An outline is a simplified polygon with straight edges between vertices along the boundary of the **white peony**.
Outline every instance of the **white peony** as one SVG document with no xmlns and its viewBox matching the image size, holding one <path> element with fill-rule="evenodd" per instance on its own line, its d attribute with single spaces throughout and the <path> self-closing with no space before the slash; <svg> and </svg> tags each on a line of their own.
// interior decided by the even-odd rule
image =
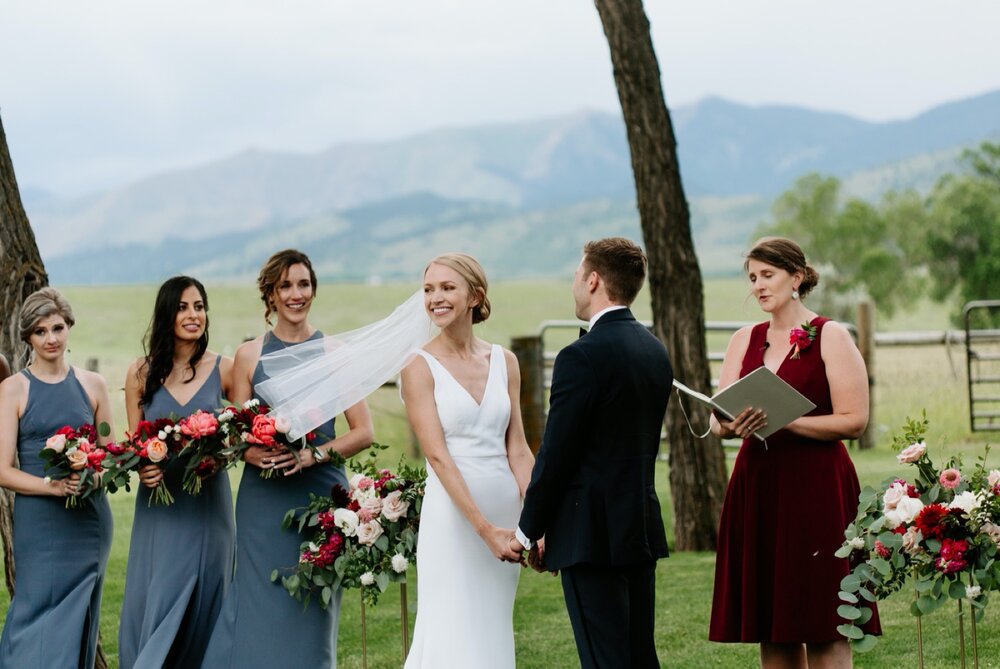
<svg viewBox="0 0 1000 669">
<path fill-rule="evenodd" d="M 334 523 L 343 533 L 347 537 L 352 537 L 356 535 L 360 521 L 358 515 L 353 511 L 343 508 L 337 508 L 334 512 Z"/>
<path fill-rule="evenodd" d="M 969 600 L 973 600 L 979 597 L 981 593 L 981 587 L 976 585 L 966 586 L 966 596 Z"/>
<path fill-rule="evenodd" d="M 398 573 L 402 573 L 406 571 L 409 565 L 409 562 L 407 558 L 401 554 L 396 553 L 392 558 L 391 564 L 394 571 Z"/>
<path fill-rule="evenodd" d="M 370 586 L 374 584 L 375 580 L 374 574 L 371 572 L 364 572 L 360 577 L 360 581 L 363 586 Z"/>
<path fill-rule="evenodd" d="M 918 498 L 914 498 L 906 496 L 899 500 L 895 508 L 885 514 L 887 529 L 894 529 L 902 524 L 911 523 L 924 506 Z"/>
<path fill-rule="evenodd" d="M 955 496 L 952 502 L 948 504 L 948 509 L 962 509 L 967 515 L 971 515 L 973 511 L 979 508 L 980 500 L 975 494 L 970 491 L 965 491 Z"/>
</svg>

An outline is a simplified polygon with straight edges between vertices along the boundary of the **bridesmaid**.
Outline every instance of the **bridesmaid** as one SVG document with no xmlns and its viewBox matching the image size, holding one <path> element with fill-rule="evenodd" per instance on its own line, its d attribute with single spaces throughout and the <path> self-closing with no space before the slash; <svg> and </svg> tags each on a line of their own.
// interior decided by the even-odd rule
<svg viewBox="0 0 1000 669">
<path fill-rule="evenodd" d="M 48 438 L 65 425 L 112 423 L 106 384 L 99 374 L 71 367 L 65 359 L 70 330 L 75 322 L 69 302 L 54 288 L 44 288 L 30 295 L 23 304 L 19 317 L 20 337 L 31 346 L 32 358 L 27 368 L 0 384 L 0 486 L 15 492 L 13 515 L 13 551 L 17 572 L 17 589 L 8 609 L 0 643 L 0 667 L 94 667 L 96 656 L 102 586 L 112 539 L 112 517 L 108 501 L 102 493 L 94 493 L 75 508 L 64 508 L 64 497 L 77 493 L 79 477 L 47 481 L 39 454 Z M 21 469 L 14 466 L 16 453 Z"/>
<path fill-rule="evenodd" d="M 159 465 L 148 465 L 139 472 L 143 486 L 137 493 L 119 632 L 119 667 L 197 667 L 201 662 L 231 577 L 235 545 L 232 499 L 228 477 L 224 473 L 207 479 L 196 497 L 182 492 L 183 462 L 171 462 L 164 471 Z M 216 411 L 230 391 L 233 360 L 208 350 L 208 299 L 202 283 L 190 277 L 178 276 L 167 280 L 159 289 L 145 343 L 146 355 L 134 361 L 125 378 L 126 409 L 130 432 L 134 432 L 141 420 L 154 420 L 170 416 L 183 417 L 200 410 Z M 149 506 L 151 490 L 163 480 L 176 501 L 170 506 Z"/>
<path fill-rule="evenodd" d="M 298 461 L 290 453 L 257 447 L 248 448 L 236 506 L 237 544 L 236 577 L 228 593 L 202 666 L 206 669 L 238 669 L 296 667 L 335 668 L 337 631 L 341 592 L 336 594 L 325 611 L 315 601 L 306 608 L 288 594 L 280 583 L 272 583 L 269 576 L 274 569 L 295 565 L 301 538 L 297 532 L 280 528 L 286 510 L 306 504 L 310 493 L 326 496 L 335 483 L 348 487 L 344 469 L 324 464 L 332 450 L 347 458 L 369 447 L 374 436 L 367 405 L 362 401 L 345 411 L 349 432 L 336 438 L 333 420 L 317 428 L 320 462 L 307 448 L 298 452 Z M 239 404 L 257 396 L 253 387 L 266 379 L 259 363 L 260 355 L 324 336 L 306 321 L 318 284 L 308 256 L 292 249 L 273 254 L 260 271 L 258 285 L 268 326 L 272 315 L 277 319 L 273 329 L 236 349 L 232 399 Z M 272 479 L 260 478 L 261 467 L 279 470 Z"/>
</svg>

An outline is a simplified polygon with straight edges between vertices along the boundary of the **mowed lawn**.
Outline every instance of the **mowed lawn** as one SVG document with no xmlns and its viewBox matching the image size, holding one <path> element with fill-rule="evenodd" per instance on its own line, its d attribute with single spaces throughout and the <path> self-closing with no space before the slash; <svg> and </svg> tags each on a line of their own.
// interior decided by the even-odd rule
<svg viewBox="0 0 1000 669">
<path fill-rule="evenodd" d="M 877 449 L 865 452 L 851 451 L 863 484 L 876 485 L 889 476 L 907 476 L 907 467 L 898 465 L 887 445 L 902 419 L 926 407 L 931 423 L 929 442 L 933 459 L 940 464 L 954 453 L 963 453 L 968 467 L 977 459 L 989 433 L 969 434 L 962 349 L 916 348 L 879 349 L 875 365 Z M 746 667 L 756 665 L 756 646 L 711 644 L 706 640 L 711 601 L 714 553 L 676 553 L 659 564 L 657 582 L 656 637 L 662 667 Z M 81 365 L 90 357 L 96 358 L 112 392 L 118 433 L 123 429 L 122 385 L 125 368 L 141 351 L 140 339 L 148 322 L 155 286 L 63 289 L 75 307 L 78 322 L 71 337 L 72 361 Z M 570 667 L 579 666 L 558 578 L 523 571 L 514 612 L 519 667 Z M 494 316 L 480 328 L 480 337 L 508 345 L 511 336 L 536 333 L 541 320 L 573 317 L 568 282 L 518 282 L 491 287 Z M 312 314 L 314 323 L 329 333 L 353 328 L 381 317 L 412 292 L 417 286 L 321 286 Z M 209 286 L 212 348 L 230 355 L 241 340 L 263 331 L 262 308 L 249 280 L 246 286 Z M 102 615 L 102 637 L 114 665 L 134 497 L 122 493 L 114 497 L 115 537 L 106 579 Z M 873 652 L 855 657 L 857 667 L 882 667 L 898 663 L 916 666 L 916 620 L 908 613 L 912 592 L 904 591 L 880 606 L 886 636 Z M 400 607 L 398 590 L 393 587 L 367 615 L 369 668 L 401 666 Z M 389 467 L 401 457 L 417 458 L 395 390 L 383 388 L 370 399 L 378 441 L 394 445 L 383 457 Z M 956 667 L 959 653 L 957 605 L 949 605 L 924 620 L 925 667 Z M 706 283 L 707 318 L 721 320 L 762 320 L 754 302 L 744 300 L 746 290 L 742 280 L 714 280 Z M 360 597 L 350 590 L 344 596 L 338 647 L 338 667 L 362 667 Z M 978 627 L 980 667 L 1000 667 L 1000 613 L 994 605 Z M 886 324 L 885 328 L 944 328 L 946 308 L 923 303 L 917 311 Z M 666 463 L 657 464 L 657 486 L 672 545 L 672 515 Z M 412 569 L 409 593 L 411 631 L 419 598 Z M 638 298 L 637 316 L 649 318 L 648 296 Z M 711 350 L 721 350 L 726 341 L 710 339 Z M 0 616 L 7 608 L 6 592 L 0 593 Z M 991 464 L 1000 468 L 1000 456 L 992 455 Z M 235 487 L 240 471 L 229 472 Z"/>
</svg>

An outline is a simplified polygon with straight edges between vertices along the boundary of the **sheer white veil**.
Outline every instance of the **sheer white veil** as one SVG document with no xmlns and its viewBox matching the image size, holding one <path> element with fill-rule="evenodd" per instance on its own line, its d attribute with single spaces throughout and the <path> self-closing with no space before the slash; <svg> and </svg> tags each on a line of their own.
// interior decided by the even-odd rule
<svg viewBox="0 0 1000 669">
<path fill-rule="evenodd" d="M 294 441 L 366 397 L 388 380 L 398 374 L 433 334 L 433 326 L 425 309 L 422 288 L 412 295 L 384 319 L 351 331 L 297 344 L 262 356 L 259 360 L 268 379 L 254 388 L 276 414 L 288 419 L 291 426 L 287 436 Z"/>
</svg>

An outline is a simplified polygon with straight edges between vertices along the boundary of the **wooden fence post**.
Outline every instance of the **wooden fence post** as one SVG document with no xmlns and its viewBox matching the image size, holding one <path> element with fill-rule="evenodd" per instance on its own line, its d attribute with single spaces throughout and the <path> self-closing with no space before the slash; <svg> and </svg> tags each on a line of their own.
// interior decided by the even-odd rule
<svg viewBox="0 0 1000 669">
<path fill-rule="evenodd" d="M 518 359 L 521 378 L 520 395 L 521 410 L 527 441 L 533 453 L 537 453 L 540 446 L 545 424 L 544 395 L 544 359 L 541 336 L 512 337 L 511 349 Z"/>
<path fill-rule="evenodd" d="M 85 363 L 85 367 L 88 371 L 97 372 L 99 371 L 99 363 L 98 358 L 94 357 L 89 357 Z"/>
<path fill-rule="evenodd" d="M 869 413 L 868 426 L 859 440 L 859 449 L 869 449 L 875 447 L 876 425 L 874 410 L 875 402 L 875 374 L 874 370 L 875 362 L 875 305 L 869 301 L 862 301 L 857 304 L 856 323 L 859 349 L 866 366 L 868 379 L 869 393 Z"/>
</svg>

